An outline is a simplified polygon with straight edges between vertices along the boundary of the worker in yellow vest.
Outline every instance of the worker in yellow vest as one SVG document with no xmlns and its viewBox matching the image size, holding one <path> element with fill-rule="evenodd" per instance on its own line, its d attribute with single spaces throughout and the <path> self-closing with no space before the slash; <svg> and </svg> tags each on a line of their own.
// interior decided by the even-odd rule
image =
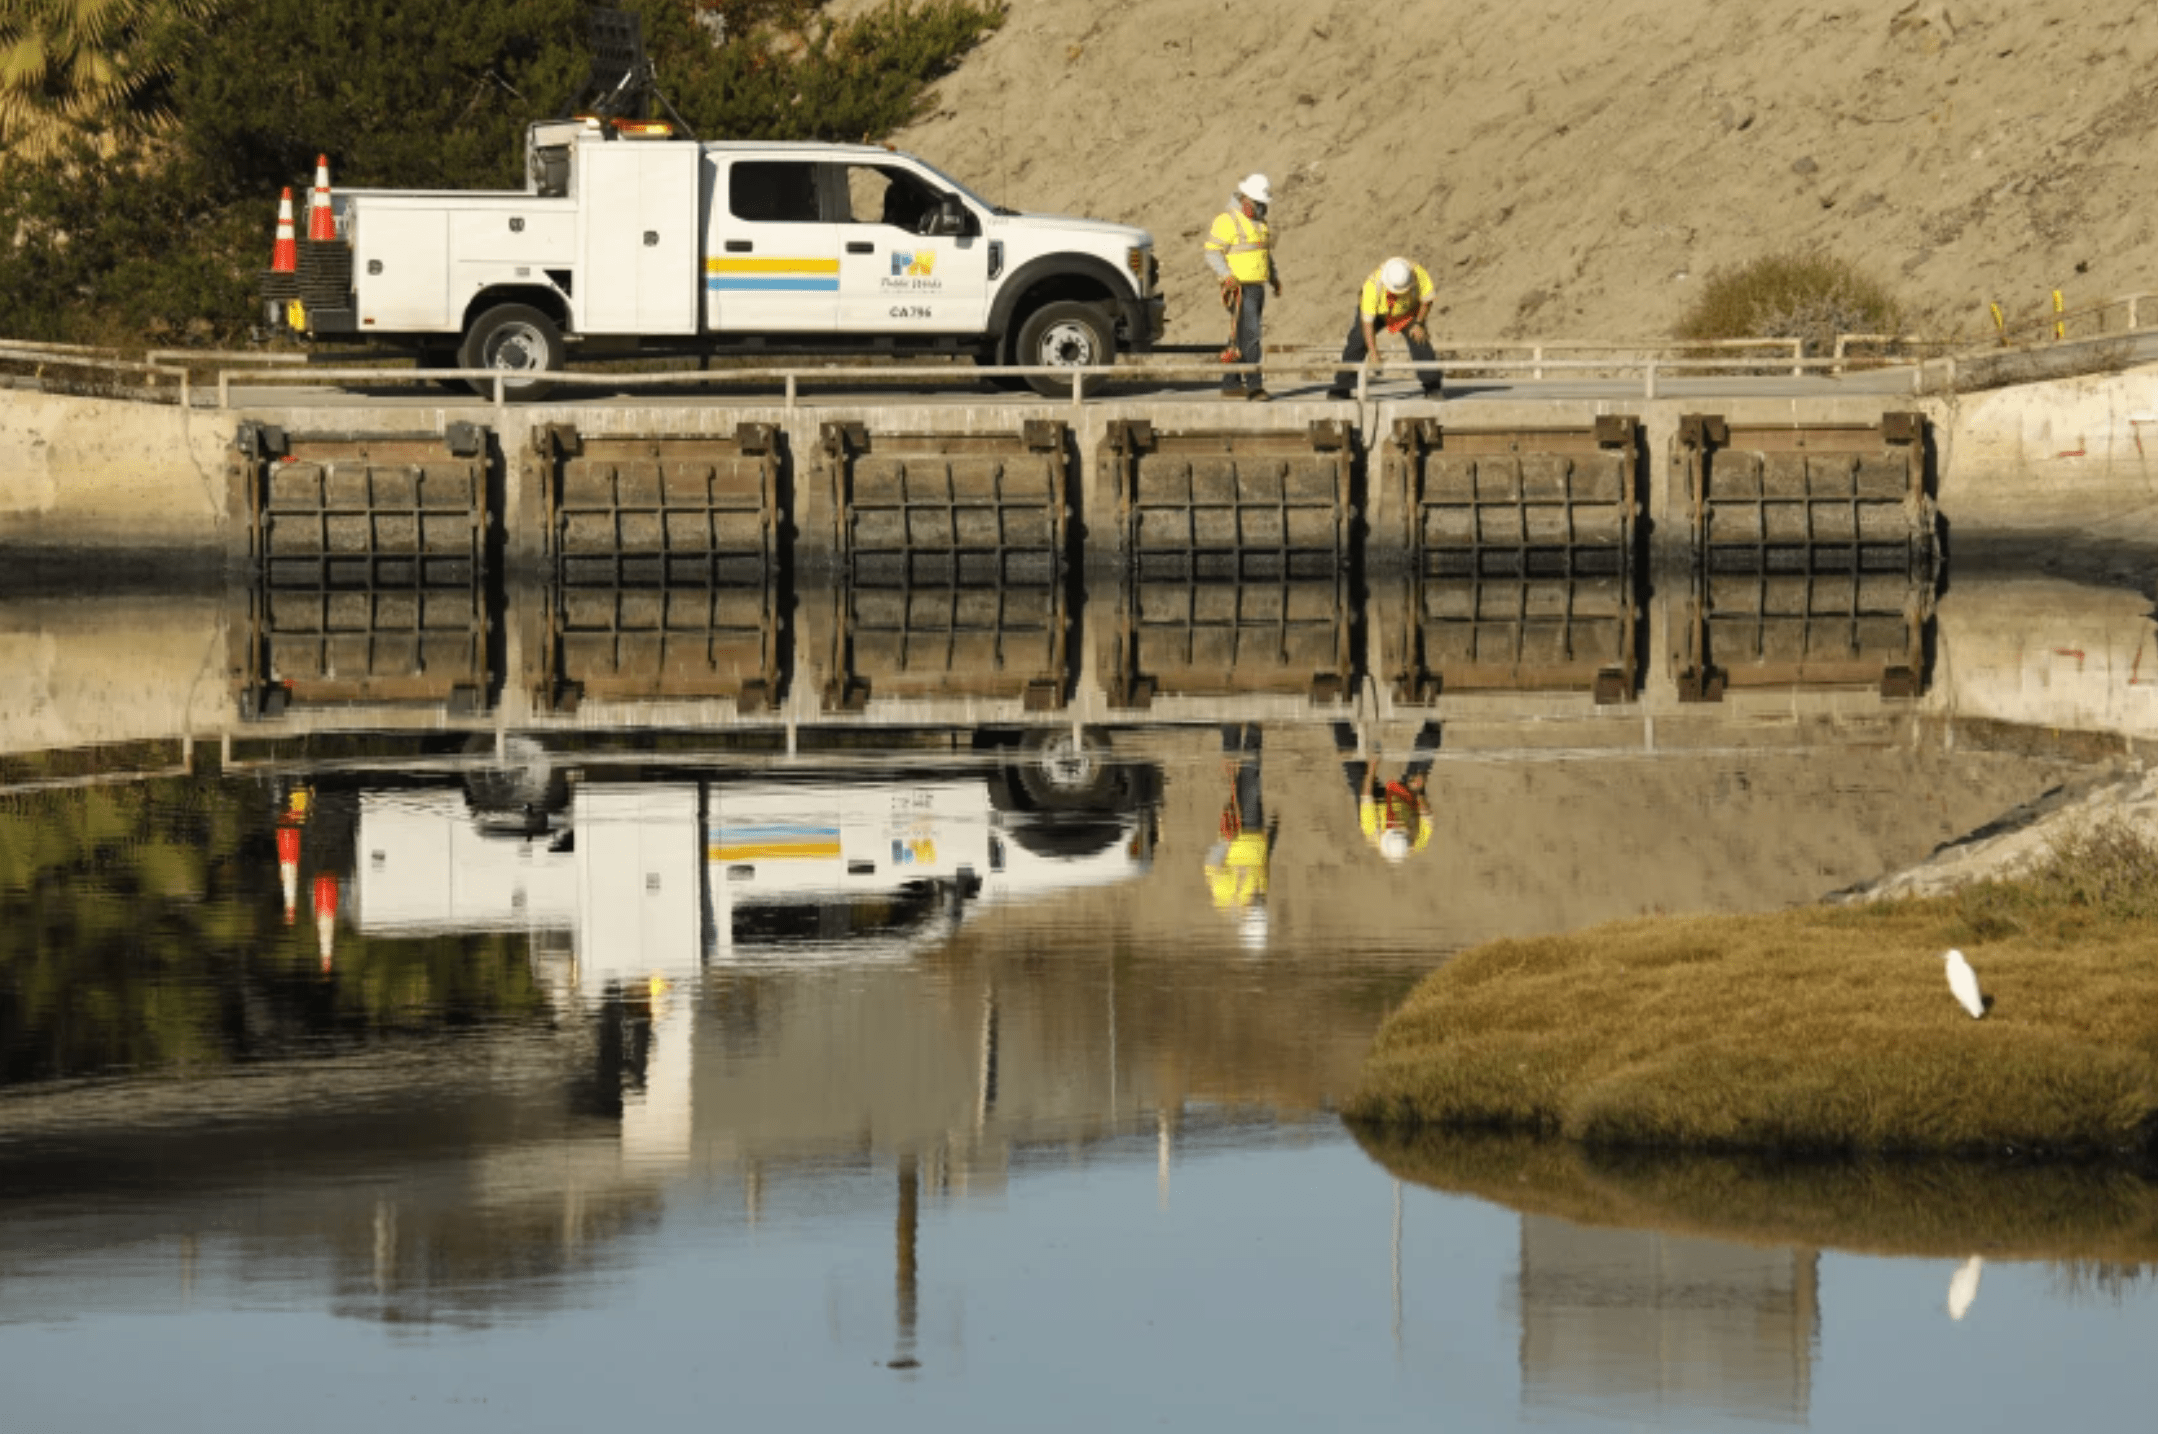
<svg viewBox="0 0 2158 1434">
<path fill-rule="evenodd" d="M 1425 788 L 1441 740 L 1438 723 L 1426 721 L 1413 740 L 1411 757 L 1398 780 L 1380 781 L 1376 749 L 1367 761 L 1360 753 L 1357 731 L 1347 722 L 1333 723 L 1334 742 L 1342 761 L 1344 779 L 1358 802 L 1358 824 L 1369 845 L 1388 862 L 1398 863 L 1429 845 L 1433 829 L 1433 816 Z"/>
<path fill-rule="evenodd" d="M 1264 809 L 1260 775 L 1262 729 L 1256 724 L 1226 724 L 1221 728 L 1225 773 L 1230 779 L 1230 792 L 1220 817 L 1219 838 L 1205 855 L 1205 877 L 1215 906 L 1236 918 L 1240 942 L 1249 950 L 1263 950 L 1268 936 L 1268 878 L 1272 832 Z"/>
<path fill-rule="evenodd" d="M 1427 325 L 1435 288 L 1428 271 L 1420 264 L 1398 255 L 1385 261 L 1362 285 L 1357 315 L 1350 326 L 1341 361 L 1356 365 L 1377 354 L 1377 334 L 1380 327 L 1403 336 L 1413 362 L 1436 363 Z M 1442 372 L 1431 369 L 1416 373 L 1426 397 L 1441 397 Z M 1339 399 L 1351 396 L 1355 383 L 1354 371 L 1338 372 L 1328 396 Z"/>
<path fill-rule="evenodd" d="M 1235 316 L 1234 345 L 1239 363 L 1255 366 L 1261 362 L 1264 302 L 1268 288 L 1278 299 L 1282 287 L 1272 253 L 1270 226 L 1267 219 L 1271 188 L 1265 174 L 1253 173 L 1239 184 L 1226 209 L 1214 218 L 1205 247 L 1205 260 L 1220 281 L 1224 304 Z M 1268 397 L 1256 366 L 1249 373 L 1230 376 L 1223 386 L 1223 396 L 1262 400 Z"/>
</svg>

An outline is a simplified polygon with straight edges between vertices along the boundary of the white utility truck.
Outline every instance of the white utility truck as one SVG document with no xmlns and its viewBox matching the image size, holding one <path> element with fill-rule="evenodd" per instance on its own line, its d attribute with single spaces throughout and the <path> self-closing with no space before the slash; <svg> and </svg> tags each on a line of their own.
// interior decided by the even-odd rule
<svg viewBox="0 0 2158 1434">
<path fill-rule="evenodd" d="M 573 356 L 956 352 L 986 363 L 1069 368 L 1111 364 L 1119 351 L 1146 350 L 1161 334 L 1164 317 L 1151 236 L 1143 229 L 1084 219 L 1015 213 L 991 203 L 916 157 L 877 146 L 816 143 L 702 143 L 676 137 L 665 123 L 590 117 L 530 126 L 523 191 L 485 192 L 346 189 L 332 197 L 338 239 L 350 261 L 321 266 L 303 249 L 301 275 L 313 297 L 268 303 L 270 324 L 316 339 L 364 339 L 412 349 L 427 366 L 512 371 L 511 396 L 536 399 Z M 350 275 L 351 293 L 326 292 L 307 277 L 310 269 Z M 1028 381 L 1045 394 L 1069 393 L 1071 378 L 1046 375 Z"/>
</svg>

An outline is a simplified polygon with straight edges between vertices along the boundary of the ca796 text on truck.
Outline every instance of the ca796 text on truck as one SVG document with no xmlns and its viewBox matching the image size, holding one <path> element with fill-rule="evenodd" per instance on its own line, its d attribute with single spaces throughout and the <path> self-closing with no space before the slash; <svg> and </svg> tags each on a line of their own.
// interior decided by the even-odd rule
<svg viewBox="0 0 2158 1434">
<path fill-rule="evenodd" d="M 642 356 L 956 353 L 986 364 L 1066 369 L 1105 366 L 1158 340 L 1165 320 L 1151 235 L 1129 225 L 1005 210 L 915 156 L 878 146 L 813 143 L 695 142 L 664 123 L 593 115 L 530 126 L 522 191 L 343 190 L 330 197 L 335 237 L 301 246 L 298 282 L 288 296 L 264 291 L 271 326 L 314 340 L 364 340 L 411 350 L 423 366 L 497 371 L 511 398 L 538 399 L 570 360 Z M 1070 393 L 1072 377 L 1048 372 L 1025 380 L 1044 394 Z"/>
</svg>

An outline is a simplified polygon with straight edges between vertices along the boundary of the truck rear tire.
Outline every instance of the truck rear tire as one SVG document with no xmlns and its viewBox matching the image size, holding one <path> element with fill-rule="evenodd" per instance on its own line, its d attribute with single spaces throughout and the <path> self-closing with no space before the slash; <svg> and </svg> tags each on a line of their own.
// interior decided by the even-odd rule
<svg viewBox="0 0 2158 1434">
<path fill-rule="evenodd" d="M 537 375 L 561 371 L 567 356 L 560 329 L 546 314 L 525 304 L 506 304 L 484 311 L 472 324 L 459 353 L 460 366 L 469 369 L 492 369 L 536 376 L 505 381 L 506 397 L 524 401 L 543 399 L 554 386 Z M 493 398 L 493 384 L 486 380 L 472 380 L 471 387 L 483 397 Z"/>
<path fill-rule="evenodd" d="M 1015 361 L 1021 365 L 1066 368 L 1106 366 L 1114 363 L 1116 352 L 1113 328 L 1107 316 L 1093 304 L 1071 301 L 1049 303 L 1031 313 L 1020 327 Z M 1073 379 L 1050 374 L 1031 376 L 1026 381 L 1037 393 L 1047 397 L 1067 397 L 1072 393 Z M 1102 385 L 1100 379 L 1086 382 L 1086 392 L 1098 392 Z"/>
</svg>

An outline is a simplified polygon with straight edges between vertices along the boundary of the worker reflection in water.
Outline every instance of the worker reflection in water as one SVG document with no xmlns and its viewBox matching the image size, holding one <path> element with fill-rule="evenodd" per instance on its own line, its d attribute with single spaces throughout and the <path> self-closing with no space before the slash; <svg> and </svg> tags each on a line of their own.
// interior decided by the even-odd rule
<svg viewBox="0 0 2158 1434">
<path fill-rule="evenodd" d="M 1261 728 L 1256 724 L 1225 724 L 1222 729 L 1224 772 L 1231 782 L 1228 799 L 1220 815 L 1219 838 L 1207 852 L 1205 872 L 1214 904 L 1237 919 L 1240 939 L 1248 949 L 1263 949 L 1267 940 L 1268 868 L 1272 834 L 1267 822 L 1261 787 Z"/>
<path fill-rule="evenodd" d="M 1397 863 L 1428 845 L 1432 831 L 1432 814 L 1426 793 L 1427 777 L 1441 738 L 1438 723 L 1425 722 L 1415 737 L 1410 761 L 1404 766 L 1400 779 L 1381 783 L 1377 774 L 1379 753 L 1374 749 L 1367 760 L 1360 755 L 1357 731 L 1347 722 L 1335 722 L 1333 729 L 1336 748 L 1342 759 L 1344 778 L 1359 804 L 1359 824 L 1365 838 L 1386 860 Z"/>
<path fill-rule="evenodd" d="M 1399 256 L 1388 259 L 1367 278 L 1360 291 L 1358 310 L 1349 329 L 1341 361 L 1355 365 L 1377 358 L 1378 329 L 1402 335 L 1414 363 L 1436 362 L 1427 323 L 1433 301 L 1434 284 L 1427 270 L 1419 263 Z M 1434 368 L 1416 373 L 1426 398 L 1441 397 L 1442 373 Z M 1328 396 L 1338 399 L 1350 397 L 1354 390 L 1355 372 L 1346 370 L 1337 374 Z"/>
</svg>

